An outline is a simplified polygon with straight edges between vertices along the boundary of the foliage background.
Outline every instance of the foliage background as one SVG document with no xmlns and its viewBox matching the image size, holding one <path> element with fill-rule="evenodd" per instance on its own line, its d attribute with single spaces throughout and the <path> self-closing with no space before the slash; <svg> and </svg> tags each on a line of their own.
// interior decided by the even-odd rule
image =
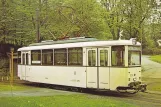
<svg viewBox="0 0 161 107">
<path fill-rule="evenodd" d="M 123 32 L 123 38 L 128 39 L 132 37 L 136 37 L 139 41 L 143 43 L 143 48 L 150 47 L 156 47 L 157 45 L 156 40 L 161 39 L 160 32 L 160 19 L 158 19 L 157 23 L 150 23 L 150 19 L 153 14 L 159 14 L 152 12 L 157 5 L 155 0 L 76 0 L 16 0 L 0 0 L 0 43 L 7 43 L 19 45 L 27 45 L 38 40 L 36 39 L 43 40 L 53 39 L 65 36 L 73 37 L 76 36 L 88 36 L 95 37 L 101 39 L 118 39 L 120 32 Z M 38 33 L 41 37 L 37 37 Z M 154 19 L 153 22 L 157 22 Z"/>
</svg>

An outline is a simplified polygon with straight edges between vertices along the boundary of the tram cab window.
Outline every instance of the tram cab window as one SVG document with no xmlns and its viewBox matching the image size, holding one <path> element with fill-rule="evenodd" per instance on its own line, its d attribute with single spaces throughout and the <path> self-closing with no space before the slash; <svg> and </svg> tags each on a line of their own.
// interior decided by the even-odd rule
<svg viewBox="0 0 161 107">
<path fill-rule="evenodd" d="M 41 65 L 41 51 L 39 50 L 34 50 L 32 51 L 31 52 L 31 64 L 34 65 Z"/>
<path fill-rule="evenodd" d="M 82 65 L 83 61 L 83 59 L 82 48 L 69 48 L 68 51 L 68 65 Z"/>
<path fill-rule="evenodd" d="M 67 49 L 55 49 L 54 52 L 54 65 L 67 65 Z"/>
<path fill-rule="evenodd" d="M 125 59 L 124 58 L 125 50 L 124 46 L 112 46 L 112 66 L 124 66 L 125 64 L 124 65 L 125 61 L 124 62 Z"/>
<path fill-rule="evenodd" d="M 53 50 L 42 50 L 42 65 L 53 65 Z"/>
<path fill-rule="evenodd" d="M 128 49 L 128 65 L 131 66 L 136 66 L 141 65 L 141 47 L 139 47 L 129 46 Z"/>
</svg>

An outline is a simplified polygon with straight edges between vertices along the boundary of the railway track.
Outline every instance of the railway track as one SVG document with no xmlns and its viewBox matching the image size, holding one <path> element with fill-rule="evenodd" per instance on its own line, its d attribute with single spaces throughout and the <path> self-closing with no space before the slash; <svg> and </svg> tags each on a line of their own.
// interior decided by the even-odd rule
<svg viewBox="0 0 161 107">
<path fill-rule="evenodd" d="M 82 93 L 93 95 L 96 97 L 105 98 L 109 98 L 116 99 L 120 101 L 124 101 L 128 103 L 132 103 L 138 106 L 139 107 L 161 107 L 161 95 L 157 94 L 145 93 L 139 92 L 136 94 L 129 94 L 114 92 L 111 91 L 107 92 L 91 91 L 92 92 L 86 91 L 88 92 L 84 92 Z"/>
<path fill-rule="evenodd" d="M 155 94 L 144 93 L 140 92 L 136 94 L 131 95 L 127 94 L 123 94 L 115 92 L 88 92 L 90 93 L 86 93 L 84 94 L 89 94 L 93 96 L 89 96 L 89 97 L 93 97 L 94 95 L 94 99 L 95 97 L 98 98 L 106 98 L 115 99 L 121 101 L 128 102 L 126 103 L 131 103 L 138 106 L 139 107 L 161 107 L 161 95 Z"/>
<path fill-rule="evenodd" d="M 125 99 L 132 100 L 130 101 L 135 101 L 137 103 L 142 103 L 142 107 L 144 106 L 147 107 L 161 107 L 161 95 L 155 95 L 157 94 L 153 95 L 148 93 L 139 93 L 136 95 L 124 98 Z"/>
<path fill-rule="evenodd" d="M 116 99 L 130 103 L 133 103 L 139 106 L 140 107 L 161 107 L 161 95 L 157 94 L 144 93 L 140 92 L 136 94 L 132 95 L 127 94 L 123 94 L 114 92 L 111 93 L 109 92 L 106 94 L 104 94 L 104 97 L 108 97 Z M 103 94 L 102 92 L 101 96 Z"/>
</svg>

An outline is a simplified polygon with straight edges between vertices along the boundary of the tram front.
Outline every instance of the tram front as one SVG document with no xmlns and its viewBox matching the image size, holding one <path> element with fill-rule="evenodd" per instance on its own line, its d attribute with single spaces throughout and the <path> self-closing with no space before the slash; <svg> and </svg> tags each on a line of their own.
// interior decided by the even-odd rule
<svg viewBox="0 0 161 107">
<path fill-rule="evenodd" d="M 137 91 L 139 90 L 144 91 L 146 90 L 146 85 L 144 84 L 142 84 L 141 77 L 141 46 L 128 46 L 128 87 L 129 89 L 133 89 Z"/>
<path fill-rule="evenodd" d="M 126 84 L 128 85 L 122 87 L 122 86 L 117 87 L 117 89 L 118 91 L 123 90 L 133 90 L 134 93 L 138 92 L 139 90 L 144 91 L 146 90 L 146 85 L 144 84 L 142 84 L 141 77 L 141 54 L 142 56 L 141 49 L 141 45 L 127 45 L 129 46 L 125 46 L 125 64 L 126 74 L 125 78 L 126 76 L 126 82 L 127 80 Z"/>
</svg>

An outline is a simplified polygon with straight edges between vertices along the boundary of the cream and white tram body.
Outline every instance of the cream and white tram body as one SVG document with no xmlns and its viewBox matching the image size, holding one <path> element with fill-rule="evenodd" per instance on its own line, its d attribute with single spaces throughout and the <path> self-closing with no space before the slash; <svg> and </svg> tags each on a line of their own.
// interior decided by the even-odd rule
<svg viewBox="0 0 161 107">
<path fill-rule="evenodd" d="M 73 87 L 84 88 L 89 88 L 103 90 L 117 90 L 138 89 L 141 85 L 141 44 L 132 39 L 130 40 L 122 40 L 102 41 L 92 38 L 78 37 L 80 38 L 70 38 L 66 40 L 54 41 L 43 41 L 40 43 L 35 43 L 28 46 L 24 47 L 18 49 L 18 53 L 21 57 L 21 60 L 18 66 L 18 75 L 20 79 L 31 82 L 51 84 L 67 86 Z"/>
</svg>

